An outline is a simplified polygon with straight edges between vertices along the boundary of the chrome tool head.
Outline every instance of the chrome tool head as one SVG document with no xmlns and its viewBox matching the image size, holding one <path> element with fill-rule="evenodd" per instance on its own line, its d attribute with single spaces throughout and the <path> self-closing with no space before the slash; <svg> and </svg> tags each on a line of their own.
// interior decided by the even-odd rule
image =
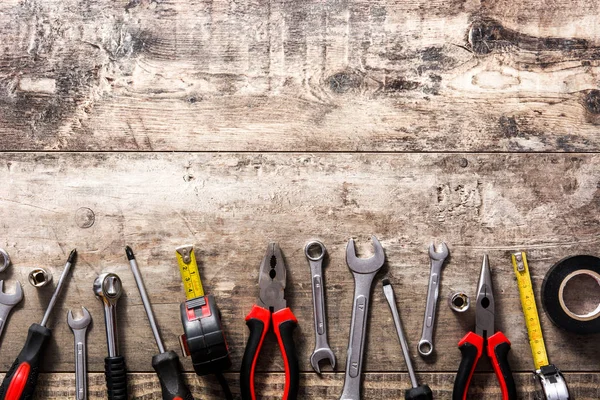
<svg viewBox="0 0 600 400">
<path fill-rule="evenodd" d="M 369 274 L 378 271 L 383 265 L 385 261 L 385 256 L 383 248 L 378 240 L 375 236 L 372 236 L 374 251 L 374 255 L 369 258 L 358 258 L 356 255 L 354 239 L 350 239 L 346 248 L 346 261 L 348 266 L 353 272 L 361 274 Z"/>
<path fill-rule="evenodd" d="M 10 259 L 9 255 L 5 250 L 0 248 L 0 257 L 2 258 L 2 262 L 0 265 L 0 272 L 4 271 L 10 264 Z"/>
<path fill-rule="evenodd" d="M 436 251 L 434 243 L 431 243 L 429 247 L 429 257 L 434 260 L 444 260 L 449 254 L 449 250 L 445 242 L 442 242 L 439 247 L 439 251 Z"/>
<path fill-rule="evenodd" d="M 322 242 L 314 240 L 306 244 L 304 251 L 305 251 L 305 255 L 309 261 L 319 261 L 324 259 L 326 255 L 326 249 Z"/>
<path fill-rule="evenodd" d="M 105 305 L 116 306 L 118 300 L 122 294 L 122 284 L 120 279 L 115 273 L 103 273 L 96 278 L 93 285 L 93 290 L 97 298 L 102 301 Z"/>
<path fill-rule="evenodd" d="M 259 285 L 260 293 L 258 301 L 259 305 L 274 312 L 286 308 L 286 302 L 284 294 L 286 283 L 286 267 L 280 247 L 277 243 L 269 243 L 266 253 L 260 265 L 259 280 Z"/>
<path fill-rule="evenodd" d="M 73 315 L 71 310 L 68 311 L 67 320 L 69 327 L 73 330 L 77 330 L 86 328 L 91 322 L 91 316 L 89 312 L 86 308 L 82 306 L 82 318 L 74 319 Z"/>
<path fill-rule="evenodd" d="M 484 254 L 477 291 L 476 304 L 476 333 L 486 339 L 495 333 L 494 324 L 495 309 L 492 282 L 488 256 Z"/>
<path fill-rule="evenodd" d="M 324 360 L 328 360 L 329 363 L 334 370 L 336 363 L 335 356 L 333 352 L 330 348 L 319 348 L 314 351 L 311 356 L 310 359 L 311 364 L 314 370 L 319 374 L 321 373 L 319 363 Z"/>
<path fill-rule="evenodd" d="M 3 285 L 4 281 L 0 279 L 0 304 L 9 306 L 13 306 L 17 304 L 22 300 L 23 296 L 23 291 L 20 283 L 18 281 L 16 284 L 14 293 L 10 294 L 3 292 Z"/>
</svg>

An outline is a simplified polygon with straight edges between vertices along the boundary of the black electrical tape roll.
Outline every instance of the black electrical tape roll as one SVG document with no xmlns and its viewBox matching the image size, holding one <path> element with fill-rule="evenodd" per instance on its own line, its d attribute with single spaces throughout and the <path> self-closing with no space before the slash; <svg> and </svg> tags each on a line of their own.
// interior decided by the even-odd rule
<svg viewBox="0 0 600 400">
<path fill-rule="evenodd" d="M 544 279 L 542 286 L 542 303 L 545 311 L 553 323 L 559 327 L 567 331 L 579 334 L 587 334 L 600 333 L 600 313 L 586 318 L 577 319 L 567 313 L 565 309 L 564 302 L 561 306 L 560 291 L 561 286 L 570 275 L 578 271 L 585 275 L 584 269 L 596 274 L 596 279 L 600 278 L 600 258 L 588 255 L 577 255 L 566 258 L 558 262 L 549 270 Z"/>
</svg>

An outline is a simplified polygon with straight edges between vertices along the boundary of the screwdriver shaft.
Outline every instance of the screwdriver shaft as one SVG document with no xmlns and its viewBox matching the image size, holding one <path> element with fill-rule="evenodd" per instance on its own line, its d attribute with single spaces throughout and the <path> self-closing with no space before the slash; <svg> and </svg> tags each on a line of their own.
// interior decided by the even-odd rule
<svg viewBox="0 0 600 400">
<path fill-rule="evenodd" d="M 63 271 L 52 296 L 49 303 L 40 325 L 45 327 L 45 326 L 54 307 L 62 288 L 67 275 L 73 262 L 74 258 L 77 254 L 76 249 L 73 249 L 70 254 L 66 263 Z"/>
<path fill-rule="evenodd" d="M 153 333 L 160 353 L 165 353 L 165 348 L 159 333 L 158 329 L 147 293 L 132 249 L 128 245 L 126 248 L 126 252 L 130 265 L 133 274 L 141 297 L 142 301 L 144 307 Z"/>
<path fill-rule="evenodd" d="M 418 385 L 415 373 L 413 368 L 408 349 L 408 345 L 406 340 L 398 311 L 392 286 L 387 279 L 384 279 L 383 290 L 391 311 L 399 340 L 400 342 L 403 354 L 410 378 L 412 387 L 417 389 Z"/>
</svg>

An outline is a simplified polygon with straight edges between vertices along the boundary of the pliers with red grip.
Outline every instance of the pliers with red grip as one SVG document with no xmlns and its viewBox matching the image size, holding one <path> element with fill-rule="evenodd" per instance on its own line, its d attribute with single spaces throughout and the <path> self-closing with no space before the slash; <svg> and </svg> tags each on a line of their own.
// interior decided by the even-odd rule
<svg viewBox="0 0 600 400">
<path fill-rule="evenodd" d="M 478 285 L 476 308 L 476 332 L 469 332 L 458 344 L 462 357 L 457 375 L 454 384 L 452 400 L 466 400 L 469 385 L 477 364 L 485 349 L 500 384 L 503 400 L 517 400 L 516 388 L 507 356 L 510 349 L 510 342 L 502 332 L 495 332 L 494 323 L 495 311 L 491 275 L 488 256 L 485 254 Z"/>
<path fill-rule="evenodd" d="M 286 283 L 286 266 L 279 246 L 275 243 L 270 243 L 260 267 L 259 278 L 259 286 L 260 292 L 257 303 L 246 317 L 246 323 L 250 330 L 250 335 L 248 339 L 242 361 L 240 377 L 241 400 L 257 400 L 254 384 L 254 378 L 257 361 L 266 335 L 271 325 L 277 339 L 283 357 L 285 373 L 285 385 L 282 400 L 296 400 L 299 387 L 299 367 L 295 344 L 293 338 L 293 332 L 297 325 L 297 320 L 293 313 L 286 305 L 284 294 Z"/>
</svg>

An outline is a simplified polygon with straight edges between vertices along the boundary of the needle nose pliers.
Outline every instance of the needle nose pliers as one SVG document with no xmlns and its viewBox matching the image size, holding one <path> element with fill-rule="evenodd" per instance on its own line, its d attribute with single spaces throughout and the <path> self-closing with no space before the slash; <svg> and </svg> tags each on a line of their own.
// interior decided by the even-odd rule
<svg viewBox="0 0 600 400">
<path fill-rule="evenodd" d="M 257 302 L 246 317 L 246 323 L 249 328 L 250 332 L 243 357 L 240 375 L 240 386 L 242 400 L 257 400 L 254 384 L 255 369 L 265 336 L 271 324 L 279 345 L 283 358 L 285 373 L 285 385 L 282 400 L 296 400 L 299 387 L 299 368 L 295 345 L 293 338 L 293 332 L 297 325 L 297 320 L 291 310 L 287 307 L 284 295 L 286 284 L 286 266 L 279 246 L 275 243 L 270 243 L 260 267 L 259 278 L 259 286 L 260 292 Z"/>
<path fill-rule="evenodd" d="M 510 342 L 502 332 L 495 332 L 494 324 L 495 308 L 491 275 L 488 256 L 484 255 L 477 291 L 476 314 L 476 332 L 469 332 L 458 344 L 462 357 L 458 372 L 455 380 L 452 400 L 466 400 L 469 385 L 478 361 L 481 357 L 485 348 L 501 387 L 502 400 L 517 400 L 515 384 L 507 357 L 510 347 Z"/>
</svg>

